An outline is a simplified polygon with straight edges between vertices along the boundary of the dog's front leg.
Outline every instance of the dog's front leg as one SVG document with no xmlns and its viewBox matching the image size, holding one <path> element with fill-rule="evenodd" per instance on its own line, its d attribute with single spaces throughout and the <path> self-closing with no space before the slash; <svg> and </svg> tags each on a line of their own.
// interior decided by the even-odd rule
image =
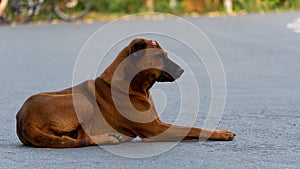
<svg viewBox="0 0 300 169">
<path fill-rule="evenodd" d="M 161 122 L 156 122 L 156 124 L 151 126 L 148 131 L 142 130 L 144 131 L 142 137 L 144 141 L 176 141 L 185 140 L 198 139 L 202 140 L 209 139 L 207 140 L 226 141 L 230 141 L 234 139 L 235 135 L 235 134 L 226 130 L 207 130 L 199 128 L 194 127 L 178 126 Z"/>
</svg>

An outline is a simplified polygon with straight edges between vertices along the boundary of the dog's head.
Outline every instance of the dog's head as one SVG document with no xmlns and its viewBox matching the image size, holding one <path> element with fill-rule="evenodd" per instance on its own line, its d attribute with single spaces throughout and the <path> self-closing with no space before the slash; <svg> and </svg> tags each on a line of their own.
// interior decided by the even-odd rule
<svg viewBox="0 0 300 169">
<path fill-rule="evenodd" d="M 132 40 L 128 47 L 128 56 L 130 61 L 126 67 L 125 65 L 125 73 L 131 74 L 132 71 L 137 69 L 141 71 L 137 72 L 133 75 L 139 75 L 146 78 L 151 78 L 158 82 L 171 82 L 175 80 L 181 76 L 184 71 L 181 67 L 168 58 L 167 52 L 164 51 L 156 41 L 138 38 Z"/>
</svg>

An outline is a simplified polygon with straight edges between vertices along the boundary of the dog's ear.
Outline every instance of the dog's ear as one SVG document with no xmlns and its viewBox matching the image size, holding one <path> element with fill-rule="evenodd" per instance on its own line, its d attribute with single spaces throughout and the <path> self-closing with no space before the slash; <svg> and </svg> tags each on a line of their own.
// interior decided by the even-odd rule
<svg viewBox="0 0 300 169">
<path fill-rule="evenodd" d="M 146 40 L 140 39 L 142 40 L 137 40 L 134 42 L 133 43 L 130 47 L 129 55 L 132 54 L 136 54 L 136 52 L 141 51 L 138 53 L 143 54 L 145 53 L 142 51 L 141 50 L 145 49 L 147 45 L 148 44 L 144 41 Z"/>
</svg>

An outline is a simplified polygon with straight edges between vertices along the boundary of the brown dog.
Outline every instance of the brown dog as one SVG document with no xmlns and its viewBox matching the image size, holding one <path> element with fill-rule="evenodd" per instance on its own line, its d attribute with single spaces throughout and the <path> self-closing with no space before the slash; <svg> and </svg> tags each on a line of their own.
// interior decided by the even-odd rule
<svg viewBox="0 0 300 169">
<path fill-rule="evenodd" d="M 134 39 L 130 44 L 123 49 L 109 67 L 99 77 L 94 80 L 86 81 L 74 87 L 56 92 L 40 93 L 28 98 L 17 114 L 17 133 L 19 138 L 24 145 L 40 147 L 51 147 L 55 148 L 87 146 L 101 144 L 117 144 L 121 142 L 129 141 L 138 136 L 145 141 L 175 141 L 195 139 L 204 139 L 226 141 L 234 140 L 235 134 L 226 130 L 217 130 L 213 131 L 192 127 L 177 126 L 161 122 L 156 111 L 148 89 L 156 82 L 171 82 L 180 77 L 183 71 L 177 64 L 168 59 L 167 55 L 156 41 L 141 39 Z"/>
</svg>

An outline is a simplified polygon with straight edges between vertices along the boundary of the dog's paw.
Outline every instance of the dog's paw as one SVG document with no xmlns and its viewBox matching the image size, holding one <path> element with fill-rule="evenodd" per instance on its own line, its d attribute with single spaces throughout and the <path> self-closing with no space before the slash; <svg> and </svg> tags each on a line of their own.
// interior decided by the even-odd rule
<svg viewBox="0 0 300 169">
<path fill-rule="evenodd" d="M 113 133 L 105 133 L 107 134 L 96 135 L 90 136 L 91 140 L 93 141 L 92 144 L 102 145 L 113 144 L 120 144 L 118 143 L 122 142 L 123 136 L 119 134 Z"/>
<path fill-rule="evenodd" d="M 226 141 L 231 141 L 235 138 L 236 134 L 227 130 L 216 130 L 216 132 L 215 130 L 212 136 L 214 141 L 215 140 Z"/>
<path fill-rule="evenodd" d="M 104 144 L 120 144 L 122 142 L 123 136 L 119 134 L 115 133 L 107 133 L 101 136 L 104 138 L 105 138 L 105 140 Z"/>
<path fill-rule="evenodd" d="M 121 134 L 113 133 L 108 133 L 108 135 L 115 138 L 116 140 L 117 138 L 117 144 L 121 142 L 122 142 L 123 136 Z"/>
</svg>

